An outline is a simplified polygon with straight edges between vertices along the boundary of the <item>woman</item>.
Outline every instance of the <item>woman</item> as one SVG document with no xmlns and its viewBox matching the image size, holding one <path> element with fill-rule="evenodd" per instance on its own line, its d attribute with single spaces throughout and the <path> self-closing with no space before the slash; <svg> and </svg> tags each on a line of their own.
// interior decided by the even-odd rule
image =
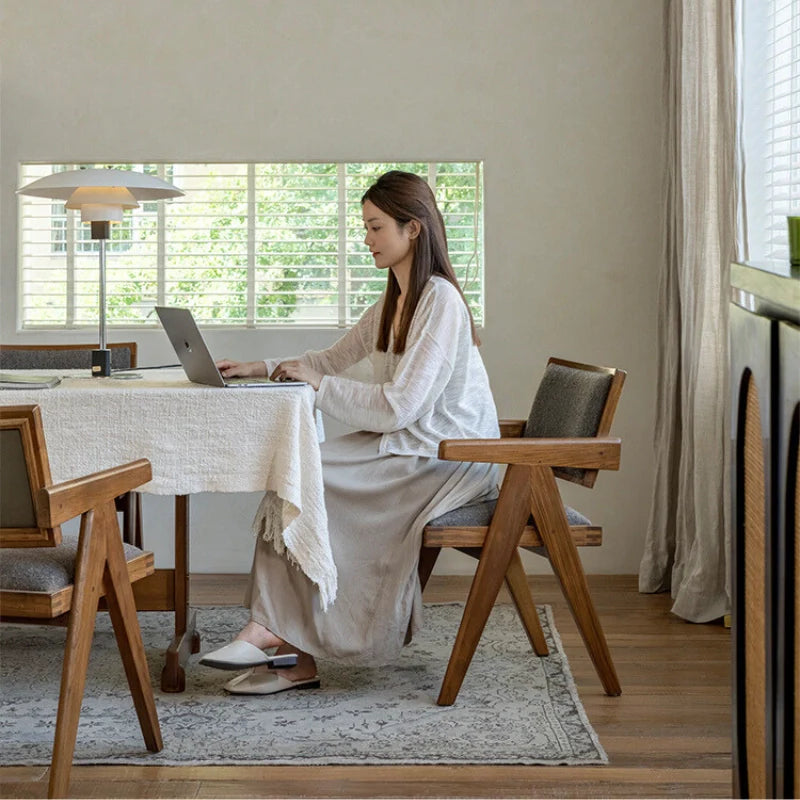
<svg viewBox="0 0 800 800">
<path fill-rule="evenodd" d="M 391 171 L 379 178 L 361 198 L 366 241 L 377 267 L 388 271 L 386 293 L 341 340 L 325 350 L 282 361 L 251 362 L 219 361 L 224 377 L 269 375 L 276 380 L 304 380 L 316 390 L 316 407 L 357 431 L 321 445 L 330 545 L 340 587 L 334 603 L 324 610 L 315 584 L 269 542 L 258 539 L 248 592 L 251 620 L 232 644 L 205 657 L 204 662 L 227 669 L 266 664 L 265 648 L 278 647 L 277 654 L 298 653 L 297 666 L 276 672 L 254 667 L 226 684 L 228 692 L 268 694 L 287 689 L 319 686 L 315 656 L 346 663 L 376 665 L 390 662 L 421 623 L 421 601 L 417 567 L 422 530 L 427 521 L 467 502 L 496 496 L 497 470 L 492 465 L 440 461 L 437 457 L 439 440 L 450 438 L 495 438 L 499 433 L 495 406 L 480 354 L 474 324 L 448 256 L 444 223 L 431 190 L 425 181 L 409 172 Z M 340 373 L 365 358 L 371 360 L 373 381 L 365 384 Z"/>
</svg>

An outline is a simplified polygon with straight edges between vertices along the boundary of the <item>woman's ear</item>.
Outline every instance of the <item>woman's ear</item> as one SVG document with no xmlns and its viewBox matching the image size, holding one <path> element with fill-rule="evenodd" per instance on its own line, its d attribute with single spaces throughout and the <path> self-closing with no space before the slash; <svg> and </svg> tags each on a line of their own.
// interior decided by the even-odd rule
<svg viewBox="0 0 800 800">
<path fill-rule="evenodd" d="M 411 219 L 407 224 L 407 228 L 410 239 L 414 239 L 418 237 L 421 229 L 421 223 L 416 219 Z"/>
</svg>

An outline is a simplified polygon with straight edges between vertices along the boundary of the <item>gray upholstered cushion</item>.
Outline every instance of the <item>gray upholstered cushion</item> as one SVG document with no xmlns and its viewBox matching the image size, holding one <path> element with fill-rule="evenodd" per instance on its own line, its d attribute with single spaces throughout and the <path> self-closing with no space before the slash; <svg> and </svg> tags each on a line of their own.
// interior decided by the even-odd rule
<svg viewBox="0 0 800 800">
<path fill-rule="evenodd" d="M 54 547 L 18 548 L 5 548 L 0 551 L 0 589 L 33 592 L 54 592 L 72 584 L 74 580 L 75 562 L 77 552 L 78 538 L 77 534 L 64 534 L 61 545 Z M 143 551 L 129 544 L 123 544 L 126 561 L 140 555 Z"/>
<path fill-rule="evenodd" d="M 0 347 L 0 369 L 6 370 L 21 369 L 91 369 L 91 350 L 96 348 L 88 344 L 86 349 L 55 349 L 17 350 Z M 131 352 L 129 347 L 110 348 L 112 369 L 128 369 L 131 365 Z"/>
<path fill-rule="evenodd" d="M 559 364 L 548 364 L 536 395 L 523 436 L 530 438 L 568 438 L 591 437 L 596 435 L 612 380 L 612 374 L 573 368 Z M 469 504 L 444 514 L 428 523 L 428 527 L 483 527 L 488 525 L 496 506 L 497 500 Z M 567 520 L 571 526 L 590 525 L 591 521 L 575 509 L 565 506 Z M 581 477 L 585 470 L 575 469 L 566 471 Z"/>
<path fill-rule="evenodd" d="M 523 435 L 532 438 L 575 438 L 596 436 L 612 380 L 612 374 L 573 368 L 558 364 L 548 364 L 536 395 Z M 580 480 L 585 471 L 581 469 L 564 469 Z"/>
<path fill-rule="evenodd" d="M 497 499 L 488 501 L 470 504 L 448 512 L 429 522 L 427 527 L 483 527 L 488 526 L 497 504 Z M 572 526 L 591 524 L 588 518 L 572 508 L 565 506 L 568 523 Z"/>
<path fill-rule="evenodd" d="M 7 428 L 0 431 L 0 528 L 37 528 L 36 514 L 30 489 L 21 428 Z"/>
</svg>

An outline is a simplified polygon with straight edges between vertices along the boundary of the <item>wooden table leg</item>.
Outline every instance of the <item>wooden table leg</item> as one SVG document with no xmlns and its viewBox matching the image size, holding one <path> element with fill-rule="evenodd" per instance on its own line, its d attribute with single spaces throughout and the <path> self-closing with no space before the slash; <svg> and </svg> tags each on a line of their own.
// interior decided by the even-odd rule
<svg viewBox="0 0 800 800">
<path fill-rule="evenodd" d="M 124 542 L 143 549 L 141 531 L 141 495 L 138 493 L 129 492 L 116 498 L 115 499 L 116 510 L 122 513 L 122 537 Z"/>
<path fill-rule="evenodd" d="M 166 653 L 166 662 L 161 675 L 161 691 L 177 693 L 185 690 L 185 673 L 183 665 L 190 654 L 198 652 L 200 648 L 200 637 L 195 628 L 195 614 L 189 610 L 189 495 L 180 495 L 175 497 L 175 535 L 174 602 L 175 630 L 174 637 Z"/>
</svg>

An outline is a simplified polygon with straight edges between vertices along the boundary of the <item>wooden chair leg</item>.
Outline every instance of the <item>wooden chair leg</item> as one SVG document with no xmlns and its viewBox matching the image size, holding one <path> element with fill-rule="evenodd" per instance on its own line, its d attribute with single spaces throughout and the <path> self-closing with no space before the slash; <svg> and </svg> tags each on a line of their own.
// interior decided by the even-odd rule
<svg viewBox="0 0 800 800">
<path fill-rule="evenodd" d="M 505 580 L 534 651 L 539 656 L 547 656 L 549 652 L 534 601 L 532 597 L 518 549 L 513 554 L 505 576 Z"/>
<path fill-rule="evenodd" d="M 132 590 L 120 537 L 117 532 L 116 518 L 110 506 L 97 512 L 106 512 L 103 516 L 103 531 L 107 538 L 107 561 L 104 574 L 104 590 L 116 638 L 145 743 L 148 750 L 158 753 L 163 746 L 150 677 Z"/>
<path fill-rule="evenodd" d="M 585 575 L 576 546 L 571 536 L 562 501 L 552 471 L 549 467 L 536 466 L 531 468 L 533 482 L 531 495 L 532 511 L 538 530 L 549 556 L 554 571 L 559 581 L 604 689 L 609 696 L 621 695 L 621 688 L 602 627 L 591 597 Z"/>
<path fill-rule="evenodd" d="M 512 556 L 505 578 L 508 587 L 520 617 L 535 653 L 540 656 L 546 656 L 549 652 L 539 618 L 527 580 L 519 553 L 518 548 Z M 478 547 L 458 547 L 457 550 L 476 559 L 480 559 L 483 550 Z"/>
<path fill-rule="evenodd" d="M 65 797 L 67 793 L 87 670 L 95 624 L 98 601 L 101 593 L 102 578 L 105 559 L 104 537 L 98 534 L 95 524 L 94 514 L 90 511 L 82 516 L 78 548 L 71 614 L 69 619 L 62 674 L 48 793 L 48 797 Z"/>
<path fill-rule="evenodd" d="M 506 573 L 511 558 L 516 549 L 530 511 L 530 472 L 527 466 L 512 465 L 507 468 L 497 506 L 487 533 L 482 552 L 471 587 L 437 703 L 441 705 L 450 705 L 454 703 Z"/>
<path fill-rule="evenodd" d="M 433 548 L 422 546 L 420 552 L 420 557 L 418 565 L 418 574 L 421 588 L 423 591 L 427 583 L 432 572 L 441 549 L 437 547 Z"/>
</svg>

